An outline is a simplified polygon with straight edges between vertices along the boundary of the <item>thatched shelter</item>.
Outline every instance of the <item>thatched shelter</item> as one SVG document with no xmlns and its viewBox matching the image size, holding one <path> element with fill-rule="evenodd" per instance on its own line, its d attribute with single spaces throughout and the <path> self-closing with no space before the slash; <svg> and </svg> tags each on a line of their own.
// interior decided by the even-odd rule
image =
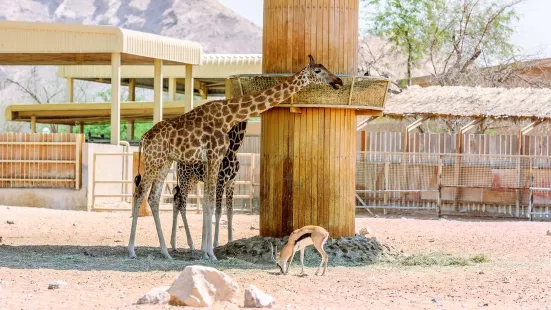
<svg viewBox="0 0 551 310">
<path fill-rule="evenodd" d="M 551 119 L 551 89 L 521 88 L 493 88 L 450 86 L 432 86 L 423 88 L 418 86 L 412 86 L 398 94 L 389 95 L 384 114 L 393 117 L 400 118 L 409 115 L 417 115 L 425 117 L 451 117 L 496 118 L 537 119 Z"/>
</svg>

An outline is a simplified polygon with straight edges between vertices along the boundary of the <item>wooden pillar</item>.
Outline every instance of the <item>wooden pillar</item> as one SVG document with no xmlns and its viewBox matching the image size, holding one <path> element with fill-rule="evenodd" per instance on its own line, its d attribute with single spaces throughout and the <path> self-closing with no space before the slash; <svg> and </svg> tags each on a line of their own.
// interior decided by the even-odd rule
<svg viewBox="0 0 551 310">
<path fill-rule="evenodd" d="M 355 109 L 301 108 L 301 113 L 291 113 L 290 108 L 275 108 L 262 113 L 260 193 L 260 235 L 265 236 L 281 237 L 289 234 L 294 230 L 306 225 L 318 225 L 327 229 L 332 237 L 353 236 L 355 231 L 355 198 L 356 134 L 357 130 L 356 113 Z M 304 0 L 299 2 L 291 0 L 264 0 L 263 53 L 263 73 L 295 73 L 308 63 L 308 54 L 312 54 L 316 61 L 322 64 L 335 74 L 357 74 L 358 0 Z"/>
<path fill-rule="evenodd" d="M 162 59 L 155 59 L 154 62 L 154 113 L 153 122 L 154 124 L 161 121 L 163 117 L 163 100 L 162 96 L 163 90 L 163 84 L 162 63 Z"/>
<path fill-rule="evenodd" d="M 131 120 L 127 121 L 127 139 L 130 141 L 134 140 L 134 126 L 135 122 L 134 120 Z"/>
<path fill-rule="evenodd" d="M 185 112 L 190 112 L 193 108 L 194 85 L 193 70 L 193 66 L 189 64 L 185 64 L 185 93 L 184 100 Z"/>
<path fill-rule="evenodd" d="M 111 136 L 110 141 L 112 145 L 119 145 L 120 139 L 120 98 L 120 93 L 121 59 L 121 53 L 112 53 L 111 58 L 112 73 L 111 74 L 111 88 L 112 86 L 111 95 Z"/>
<path fill-rule="evenodd" d="M 72 78 L 67 78 L 66 80 L 67 84 L 67 88 L 66 99 L 67 103 L 72 103 L 74 100 L 74 79 Z"/>
<path fill-rule="evenodd" d="M 31 125 L 31 131 L 32 133 L 36 133 L 36 118 L 35 116 L 31 116 L 31 122 L 30 127 Z"/>
<path fill-rule="evenodd" d="M 80 134 L 84 134 L 84 123 L 80 122 L 79 125 L 79 132 Z"/>
<path fill-rule="evenodd" d="M 173 101 L 175 100 L 176 90 L 176 78 L 172 77 L 169 78 L 168 93 L 168 99 L 169 101 Z"/>
<path fill-rule="evenodd" d="M 138 172 L 138 163 L 139 153 L 134 151 L 133 156 L 133 174 L 134 178 L 139 172 L 143 177 L 144 170 L 143 155 L 141 158 L 140 168 Z M 146 216 L 151 216 L 152 214 L 151 210 L 149 204 L 148 206 L 147 198 L 149 195 L 148 193 L 140 206 L 139 213 L 139 217 Z M 136 183 L 132 182 L 133 186 L 133 188 L 132 192 L 136 191 L 135 190 L 135 184 Z"/>
</svg>

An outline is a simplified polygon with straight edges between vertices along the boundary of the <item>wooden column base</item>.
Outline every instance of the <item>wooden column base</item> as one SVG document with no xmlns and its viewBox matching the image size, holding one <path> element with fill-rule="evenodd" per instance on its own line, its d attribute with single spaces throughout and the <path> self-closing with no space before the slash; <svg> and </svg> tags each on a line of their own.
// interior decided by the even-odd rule
<svg viewBox="0 0 551 310">
<path fill-rule="evenodd" d="M 290 112 L 288 108 L 274 108 L 262 113 L 260 191 L 260 232 L 261 236 L 281 237 L 289 234 L 294 230 L 307 225 L 318 225 L 327 229 L 332 237 L 353 236 L 355 231 L 355 209 L 356 117 L 355 110 L 347 109 L 312 108 L 301 108 L 301 114 Z"/>
</svg>

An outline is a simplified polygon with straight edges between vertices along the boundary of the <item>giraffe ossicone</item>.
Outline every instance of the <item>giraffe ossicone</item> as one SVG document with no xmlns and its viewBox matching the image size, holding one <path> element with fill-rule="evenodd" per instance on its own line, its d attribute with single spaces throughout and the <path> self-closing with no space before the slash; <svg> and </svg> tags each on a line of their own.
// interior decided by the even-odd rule
<svg viewBox="0 0 551 310">
<path fill-rule="evenodd" d="M 178 117 L 158 122 L 142 136 L 139 145 L 139 155 L 143 152 L 144 162 L 144 174 L 136 176 L 136 187 L 133 197 L 132 224 L 128 247 L 130 258 L 135 258 L 135 239 L 139 207 L 150 188 L 148 200 L 154 219 L 162 253 L 167 258 L 171 258 L 164 239 L 159 214 L 159 206 L 163 183 L 173 162 L 189 165 L 203 164 L 205 169 L 205 201 L 203 211 L 203 220 L 201 249 L 204 258 L 216 260 L 213 250 L 212 217 L 215 205 L 216 189 L 220 166 L 230 144 L 228 133 L 235 125 L 278 105 L 310 83 L 328 84 L 335 88 L 343 82 L 321 64 L 316 63 L 310 54 L 310 63 L 285 81 L 265 90 L 241 97 L 224 100 L 217 100 L 208 102 Z"/>
</svg>

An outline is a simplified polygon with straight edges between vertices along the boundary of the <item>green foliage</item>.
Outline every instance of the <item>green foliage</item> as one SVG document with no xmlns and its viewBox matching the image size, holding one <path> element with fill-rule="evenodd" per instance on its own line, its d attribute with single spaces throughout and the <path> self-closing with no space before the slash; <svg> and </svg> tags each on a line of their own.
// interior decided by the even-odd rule
<svg viewBox="0 0 551 310">
<path fill-rule="evenodd" d="M 368 18 L 371 33 L 388 41 L 407 57 L 408 80 L 411 76 L 411 68 L 419 64 L 421 60 L 428 60 L 432 64 L 435 76 L 444 76 L 448 79 L 454 79 L 453 74 L 462 74 L 475 65 L 487 65 L 513 57 L 517 50 L 510 40 L 514 31 L 513 22 L 519 18 L 514 6 L 524 0 L 467 0 L 463 1 L 451 0 L 362 0 L 364 4 L 372 7 L 377 6 L 376 12 Z"/>
<path fill-rule="evenodd" d="M 426 55 L 429 47 L 427 34 L 430 33 L 429 29 L 435 26 L 436 18 L 435 19 L 437 9 L 443 6 L 443 0 L 390 0 L 384 1 L 384 5 L 381 4 L 381 0 L 364 0 L 368 5 L 375 6 L 379 8 L 372 18 L 371 33 L 389 41 L 408 57 L 407 63 L 408 69 L 408 79 L 411 78 L 411 68 Z"/>
</svg>

